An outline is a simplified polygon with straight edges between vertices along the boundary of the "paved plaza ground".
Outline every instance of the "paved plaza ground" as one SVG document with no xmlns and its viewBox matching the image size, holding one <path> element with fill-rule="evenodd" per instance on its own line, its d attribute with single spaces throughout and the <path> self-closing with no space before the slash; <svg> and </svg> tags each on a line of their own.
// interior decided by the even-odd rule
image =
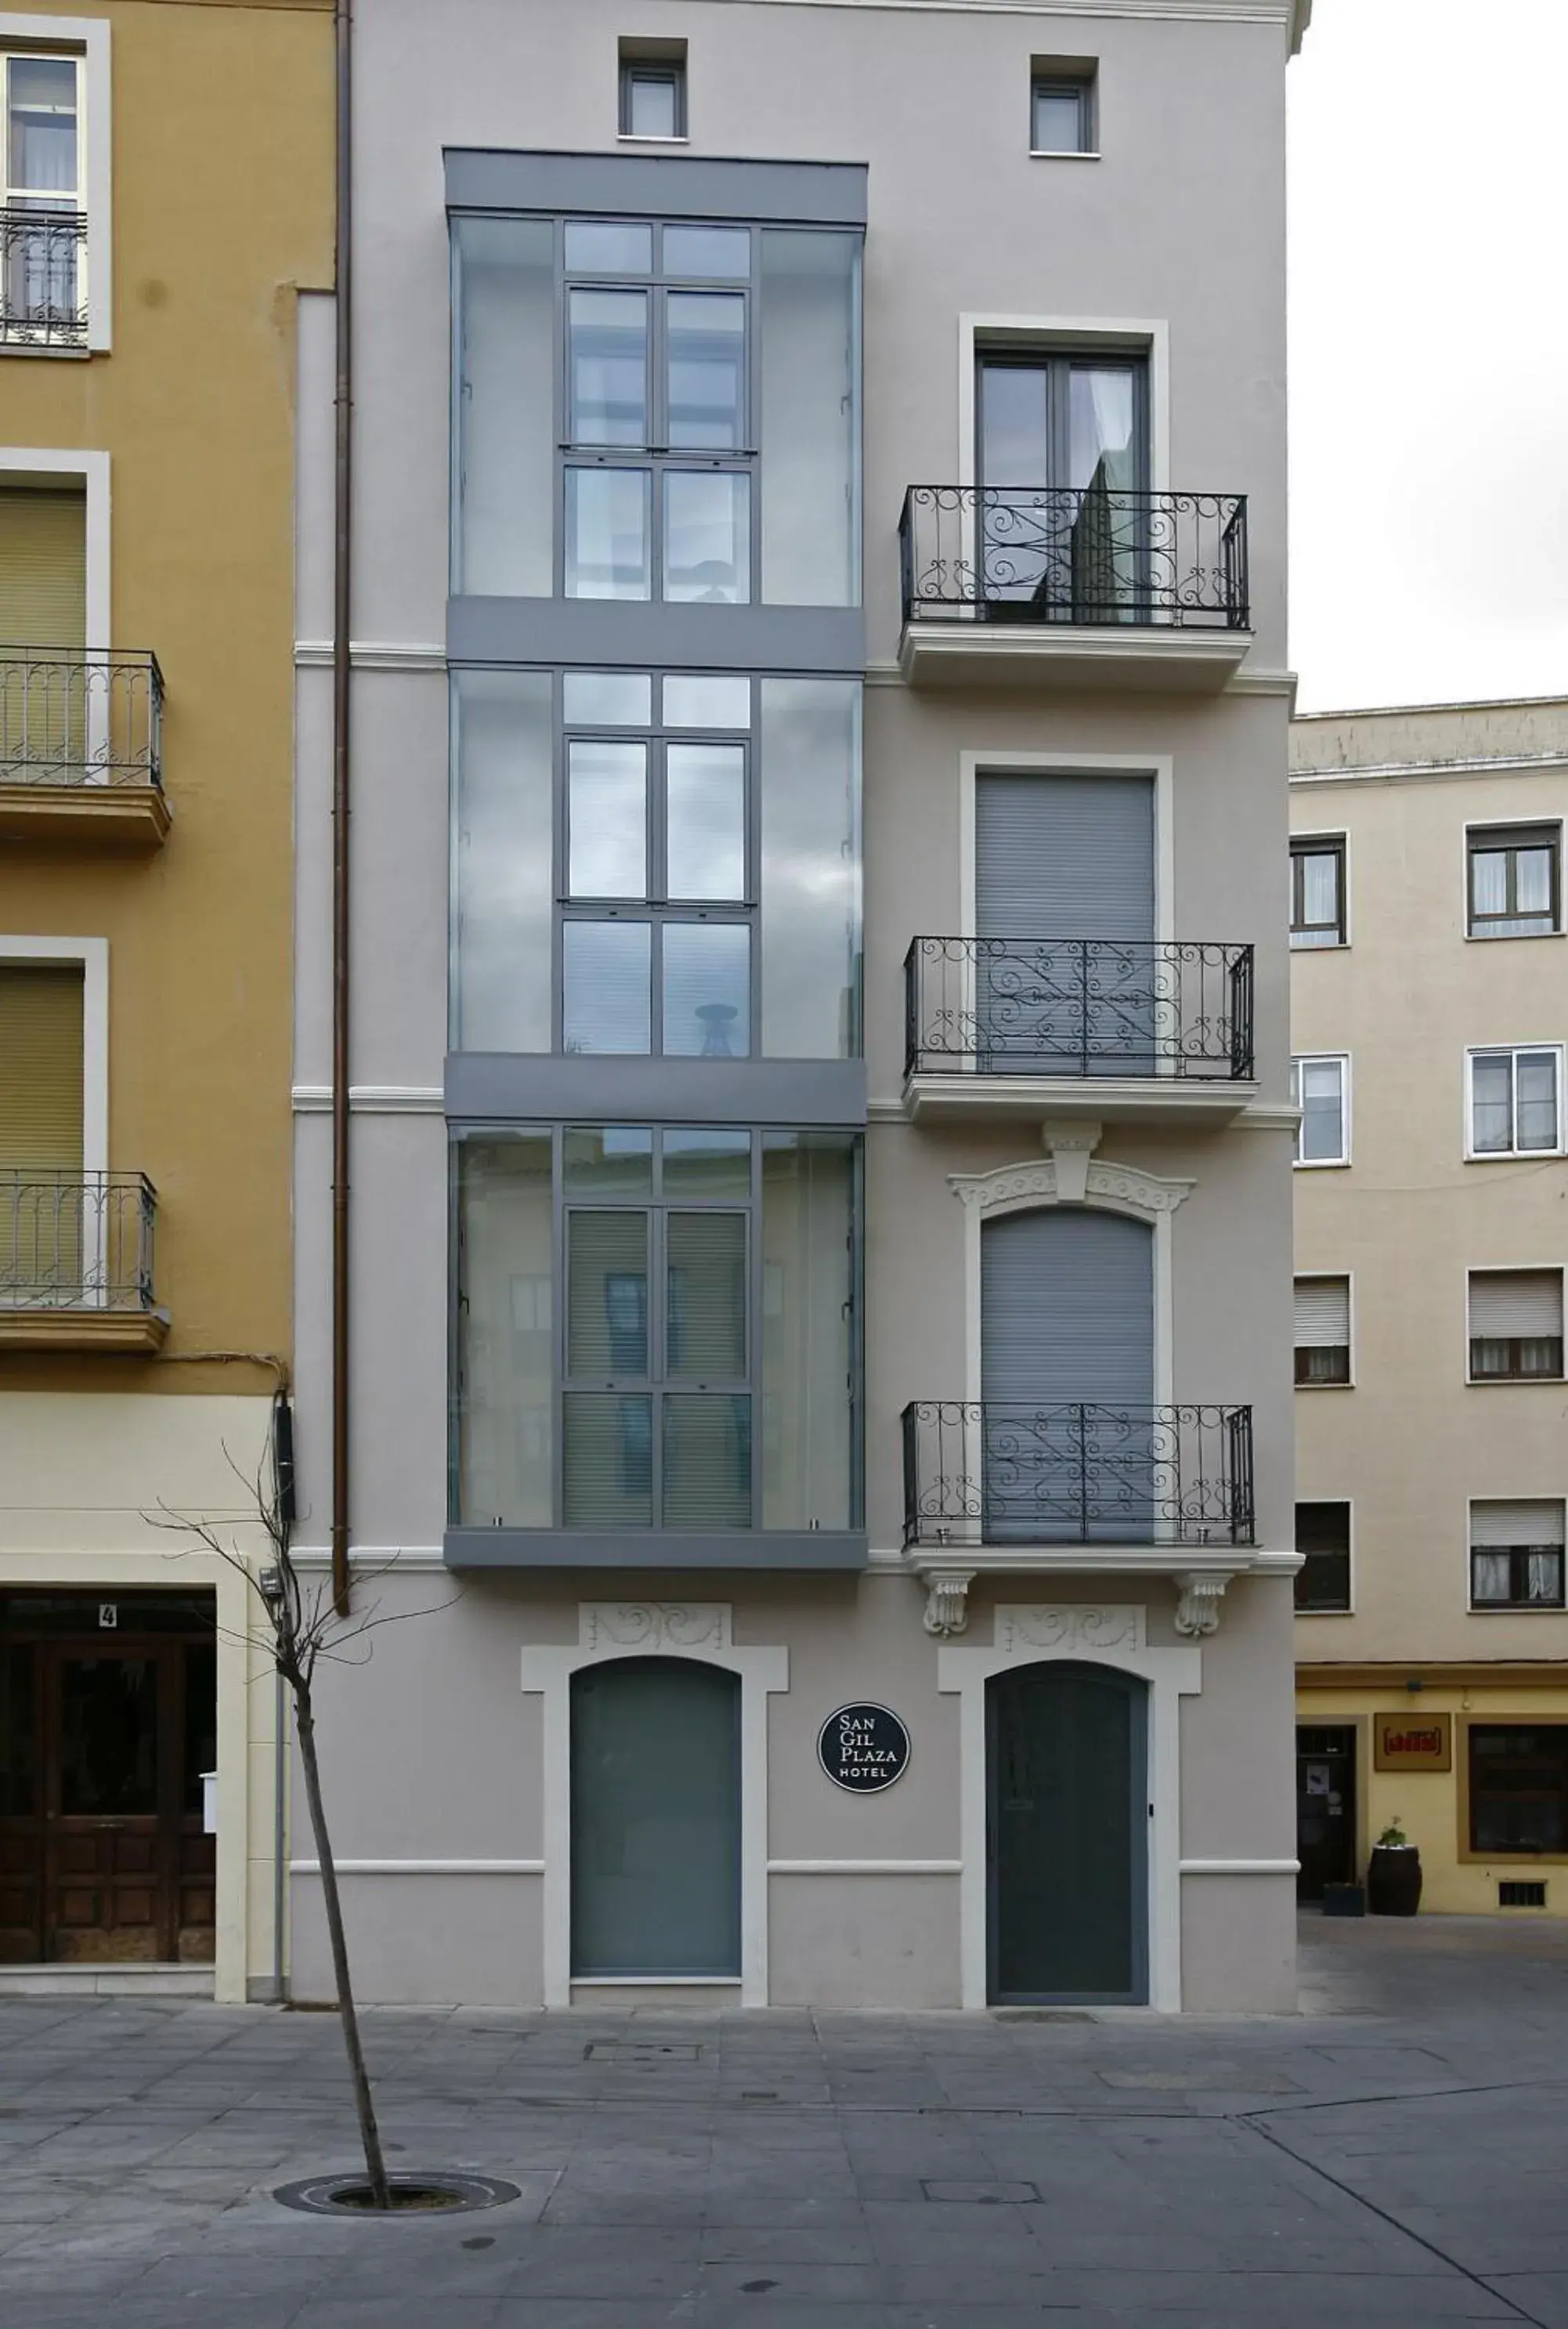
<svg viewBox="0 0 1568 2329">
<path fill-rule="evenodd" d="M 1281 2329 L 1520 2321 L 1568 2329 L 1568 1921 L 1308 1921 L 1303 1922 L 1303 2013 L 1299 2019 L 824 2014 L 378 2011 L 365 2019 L 391 2164 L 404 2170 L 466 2166 L 518 2183 L 521 2199 L 482 2214 L 345 2222 L 286 2211 L 269 2194 L 284 2180 L 354 2165 L 353 2131 L 335 2018 L 169 2000 L 0 2000 L 0 2322 L 7 2329 Z"/>
</svg>

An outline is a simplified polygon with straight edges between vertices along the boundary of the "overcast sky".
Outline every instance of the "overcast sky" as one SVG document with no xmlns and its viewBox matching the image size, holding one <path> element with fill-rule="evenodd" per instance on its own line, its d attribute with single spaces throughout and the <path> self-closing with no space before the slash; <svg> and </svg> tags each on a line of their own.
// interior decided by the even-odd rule
<svg viewBox="0 0 1568 2329">
<path fill-rule="evenodd" d="M 1568 0 L 1315 0 L 1313 23 L 1291 72 L 1291 654 L 1302 710 L 1568 692 Z"/>
</svg>

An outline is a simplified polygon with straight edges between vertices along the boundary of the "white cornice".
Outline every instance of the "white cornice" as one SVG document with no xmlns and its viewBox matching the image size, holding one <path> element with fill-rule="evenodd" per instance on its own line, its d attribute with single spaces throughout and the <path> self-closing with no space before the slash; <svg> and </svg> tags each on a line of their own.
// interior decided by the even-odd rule
<svg viewBox="0 0 1568 2329">
<path fill-rule="evenodd" d="M 988 13 L 1041 17 L 1102 19 L 1163 20 L 1226 24 L 1253 24 L 1305 28 L 1312 0 L 755 0 L 757 5 L 868 9 L 914 14 L 945 14 L 964 16 Z"/>
<path fill-rule="evenodd" d="M 440 672 L 446 668 L 446 649 L 439 644 L 351 641 L 350 652 L 352 666 L 361 669 Z M 295 643 L 295 665 L 300 668 L 330 668 L 333 658 L 331 641 L 300 639 Z"/>
<path fill-rule="evenodd" d="M 356 1114 L 443 1114 L 445 1095 L 439 1087 L 405 1087 L 351 1086 L 350 1110 Z M 331 1108 L 333 1089 L 327 1085 L 295 1085 L 292 1090 L 292 1103 L 295 1113 L 322 1113 Z"/>
<path fill-rule="evenodd" d="M 1289 781 L 1294 787 L 1364 782 L 1394 782 L 1407 780 L 1441 781 L 1482 777 L 1568 772 L 1568 750 L 1556 750 L 1535 754 L 1519 752 L 1437 760 L 1404 760 L 1362 766 L 1292 769 Z"/>
</svg>

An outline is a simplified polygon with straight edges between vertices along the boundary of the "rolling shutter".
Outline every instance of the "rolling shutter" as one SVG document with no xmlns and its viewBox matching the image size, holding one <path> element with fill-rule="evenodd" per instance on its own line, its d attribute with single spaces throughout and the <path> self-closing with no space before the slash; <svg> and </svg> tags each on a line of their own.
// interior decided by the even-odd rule
<svg viewBox="0 0 1568 2329">
<path fill-rule="evenodd" d="M 1072 938 L 1150 940 L 1154 937 L 1154 827 L 1152 779 L 1133 776 L 982 776 L 976 786 L 976 929 L 981 938 Z"/>
<path fill-rule="evenodd" d="M 44 1170 L 79 1175 L 82 1169 L 83 1117 L 83 975 L 80 966 L 0 966 L 0 1169 Z"/>
<path fill-rule="evenodd" d="M 1560 1546 L 1564 1543 L 1563 1504 L 1561 1499 L 1525 1500 L 1495 1500 L 1479 1501 L 1471 1505 L 1470 1539 L 1473 1547 Z"/>
<path fill-rule="evenodd" d="M 1472 1272 L 1469 1283 L 1469 1329 L 1472 1339 L 1561 1338 L 1563 1329 L 1563 1278 L 1560 1269 Z"/>
<path fill-rule="evenodd" d="M 1144 1409 L 1153 1404 L 1153 1234 L 1147 1225 L 1117 1215 L 1064 1208 L 1021 1212 L 991 1221 L 982 1230 L 982 1397 L 986 1401 L 1048 1404 L 1082 1402 Z"/>
<path fill-rule="evenodd" d="M 85 647 L 85 495 L 80 492 L 6 488 L 0 489 L 0 649 L 21 646 L 42 650 Z"/>
<path fill-rule="evenodd" d="M 1313 1347 L 1349 1347 L 1349 1280 L 1342 1278 L 1298 1278 L 1294 1283 L 1294 1340 L 1297 1349 Z"/>
</svg>

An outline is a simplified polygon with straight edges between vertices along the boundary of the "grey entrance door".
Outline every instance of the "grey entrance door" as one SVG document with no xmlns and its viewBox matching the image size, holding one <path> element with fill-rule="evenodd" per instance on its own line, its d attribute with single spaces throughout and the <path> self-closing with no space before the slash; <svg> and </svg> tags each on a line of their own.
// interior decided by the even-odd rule
<svg viewBox="0 0 1568 2329">
<path fill-rule="evenodd" d="M 1153 1073 L 1158 992 L 1155 955 L 1155 842 L 1153 779 L 1137 775 L 981 775 L 976 787 L 977 1055 L 982 1071 L 1061 1076 L 1145 1076 Z"/>
<path fill-rule="evenodd" d="M 992 2003 L 1142 2003 L 1147 1999 L 1146 1693 L 1142 1683 L 1107 1667 L 1042 1663 L 995 1675 L 988 1691 L 988 1836 L 990 1992 Z"/>
<path fill-rule="evenodd" d="M 577 1672 L 571 1685 L 571 1961 L 573 1975 L 736 1977 L 740 1972 L 740 1833 L 739 1680 L 736 1674 L 692 1661 L 654 1658 L 619 1660 Z"/>
<path fill-rule="evenodd" d="M 1147 1542 L 1157 1519 L 1153 1438 L 1153 1231 L 1145 1223 L 1103 1212 L 1065 1207 L 1009 1214 L 984 1224 L 981 1241 L 981 1387 L 984 1447 L 984 1525 L 987 1542 Z"/>
</svg>

